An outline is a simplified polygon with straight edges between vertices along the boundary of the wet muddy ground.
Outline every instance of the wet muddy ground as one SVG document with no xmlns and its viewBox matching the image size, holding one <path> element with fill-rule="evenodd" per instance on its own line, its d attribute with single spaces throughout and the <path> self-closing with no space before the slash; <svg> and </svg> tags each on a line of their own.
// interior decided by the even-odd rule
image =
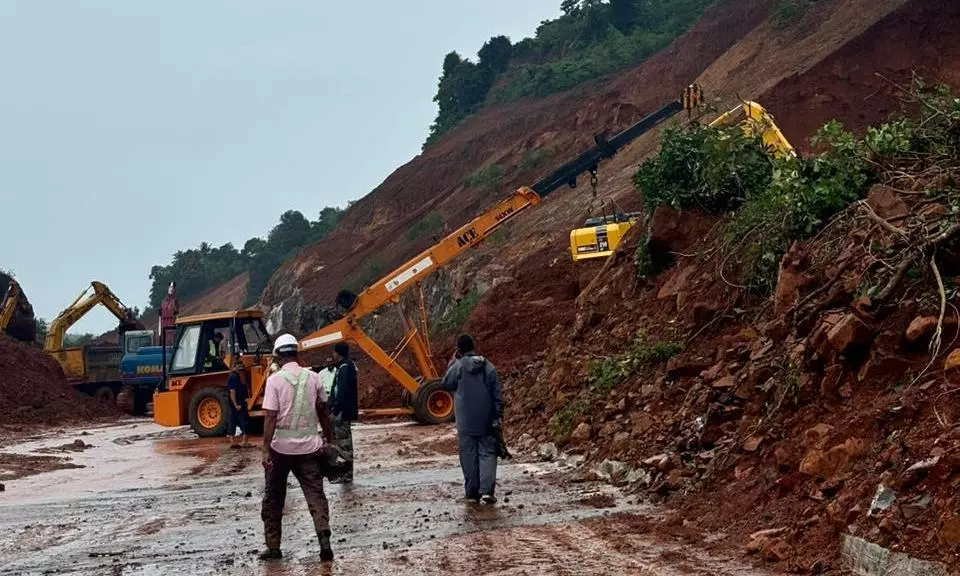
<svg viewBox="0 0 960 576">
<path fill-rule="evenodd" d="M 452 428 L 393 424 L 362 425 L 354 432 L 358 461 L 354 486 L 328 486 L 336 562 L 326 565 L 319 563 L 317 544 L 303 499 L 291 475 L 284 525 L 284 560 L 267 566 L 257 562 L 253 554 L 263 546 L 259 513 L 263 482 L 258 450 L 229 450 L 226 440 L 200 440 L 184 429 L 166 429 L 141 421 L 106 427 L 62 431 L 0 449 L 0 477 L 22 476 L 28 465 L 17 468 L 9 464 L 39 457 L 62 458 L 59 466 L 35 468 L 43 472 L 7 481 L 0 497 L 0 575 L 55 574 L 156 575 L 160 574 L 369 575 L 454 575 L 458 574 L 547 575 L 743 575 L 759 573 L 730 561 L 713 559 L 678 542 L 655 540 L 636 527 L 656 511 L 627 500 L 608 485 L 571 482 L 560 464 L 517 461 L 501 465 L 499 475 L 500 503 L 495 507 L 475 507 L 456 502 L 462 491 Z"/>
</svg>

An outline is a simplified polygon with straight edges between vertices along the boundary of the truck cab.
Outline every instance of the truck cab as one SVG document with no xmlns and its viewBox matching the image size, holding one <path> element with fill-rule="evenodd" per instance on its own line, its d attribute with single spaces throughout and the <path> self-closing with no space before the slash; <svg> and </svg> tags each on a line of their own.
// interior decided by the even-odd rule
<svg viewBox="0 0 960 576">
<path fill-rule="evenodd" d="M 227 385 L 231 366 L 236 360 L 242 365 L 241 376 L 248 389 L 248 408 L 252 418 L 263 416 L 260 407 L 272 350 L 272 342 L 263 324 L 263 313 L 257 309 L 186 317 L 177 319 L 174 344 L 168 352 L 167 382 L 162 383 L 154 394 L 154 421 L 165 426 L 179 426 L 189 424 L 195 433 L 202 437 L 224 436 L 227 432 L 229 407 Z"/>
</svg>

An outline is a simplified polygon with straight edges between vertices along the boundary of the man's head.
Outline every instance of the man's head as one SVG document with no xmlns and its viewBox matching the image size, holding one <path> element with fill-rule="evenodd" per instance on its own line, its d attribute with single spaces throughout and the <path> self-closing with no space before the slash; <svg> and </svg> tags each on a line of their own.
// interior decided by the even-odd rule
<svg viewBox="0 0 960 576">
<path fill-rule="evenodd" d="M 329 370 L 333 370 L 335 366 L 335 361 L 332 355 L 325 358 L 324 366 Z"/>
<path fill-rule="evenodd" d="M 296 338 L 290 334 L 282 334 L 274 342 L 273 354 L 281 363 L 296 360 L 298 351 L 298 342 Z"/>
<path fill-rule="evenodd" d="M 475 347 L 474 342 L 471 336 L 467 334 L 461 334 L 457 339 L 456 343 L 457 351 L 461 354 L 466 354 L 474 351 Z"/>
<path fill-rule="evenodd" d="M 231 365 L 231 371 L 236 372 L 242 372 L 244 369 L 244 365 L 240 356 L 236 355 L 233 359 Z"/>
<path fill-rule="evenodd" d="M 168 287 L 168 295 L 172 296 L 174 295 L 176 290 L 176 286 L 175 282 L 171 282 Z"/>
<path fill-rule="evenodd" d="M 213 339 L 218 345 L 222 342 L 224 338 L 223 334 L 218 332 L 214 334 Z"/>
<path fill-rule="evenodd" d="M 334 345 L 334 351 L 341 360 L 345 360 L 349 358 L 350 351 L 349 346 L 346 342 L 340 342 Z"/>
</svg>

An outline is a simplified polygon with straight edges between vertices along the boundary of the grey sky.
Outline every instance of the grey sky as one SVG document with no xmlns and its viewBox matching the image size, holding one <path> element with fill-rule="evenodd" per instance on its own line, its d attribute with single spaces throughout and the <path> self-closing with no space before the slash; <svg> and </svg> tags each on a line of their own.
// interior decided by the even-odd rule
<svg viewBox="0 0 960 576">
<path fill-rule="evenodd" d="M 204 242 L 242 244 L 248 237 L 266 234 L 284 209 L 297 209 L 313 220 L 322 207 L 364 196 L 394 169 L 416 155 L 436 112 L 432 99 L 444 54 L 453 49 L 472 57 L 490 35 L 505 34 L 516 40 L 531 35 L 540 21 L 558 15 L 560 0 L 444 0 L 349 2 L 259 0 L 0 0 L 0 214 L 0 267 L 14 270 L 40 317 L 51 319 L 93 279 L 107 283 L 128 305 L 145 306 L 150 265 L 168 261 L 172 252 Z M 71 331 L 100 332 L 116 326 L 108 311 L 95 310 Z"/>
</svg>

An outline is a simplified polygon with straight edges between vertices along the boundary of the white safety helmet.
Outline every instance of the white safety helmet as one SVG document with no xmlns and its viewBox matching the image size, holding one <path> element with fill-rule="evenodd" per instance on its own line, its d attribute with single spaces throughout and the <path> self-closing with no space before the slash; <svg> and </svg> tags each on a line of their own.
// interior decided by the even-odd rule
<svg viewBox="0 0 960 576">
<path fill-rule="evenodd" d="M 285 354 L 296 353 L 298 349 L 298 341 L 292 334 L 282 334 L 275 340 L 273 350 L 274 353 L 283 353 Z"/>
</svg>

